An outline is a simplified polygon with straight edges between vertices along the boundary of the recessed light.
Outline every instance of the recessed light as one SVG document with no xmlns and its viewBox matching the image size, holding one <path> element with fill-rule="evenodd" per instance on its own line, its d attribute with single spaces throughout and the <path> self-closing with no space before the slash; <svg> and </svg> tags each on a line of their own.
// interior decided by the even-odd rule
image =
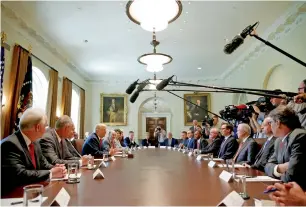
<svg viewBox="0 0 306 207">
<path fill-rule="evenodd" d="M 181 31 L 184 29 L 180 28 L 180 32 Z"/>
<path fill-rule="evenodd" d="M 84 40 L 85 43 L 88 43 L 88 40 Z"/>
<path fill-rule="evenodd" d="M 199 70 L 200 70 L 203 68 L 201 67 L 196 68 Z"/>
<path fill-rule="evenodd" d="M 188 3 L 189 4 L 191 4 L 190 0 Z"/>
<path fill-rule="evenodd" d="M 184 13 L 188 14 L 188 11 L 187 11 Z"/>
<path fill-rule="evenodd" d="M 186 23 L 186 20 L 185 20 L 182 22 Z"/>
</svg>

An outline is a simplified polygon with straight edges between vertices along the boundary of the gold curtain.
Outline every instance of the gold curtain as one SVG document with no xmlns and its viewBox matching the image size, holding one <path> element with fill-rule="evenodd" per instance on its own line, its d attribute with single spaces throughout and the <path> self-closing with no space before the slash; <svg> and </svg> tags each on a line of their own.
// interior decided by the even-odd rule
<svg viewBox="0 0 306 207">
<path fill-rule="evenodd" d="M 79 138 L 84 139 L 85 135 L 84 128 L 85 128 L 84 123 L 85 125 L 85 90 L 81 88 L 80 89 L 80 121 L 79 134 Z"/>
<path fill-rule="evenodd" d="M 62 93 L 61 110 L 61 114 L 64 115 L 71 116 L 71 108 L 72 90 L 72 81 L 65 77 L 63 77 L 63 84 Z"/>
<path fill-rule="evenodd" d="M 16 120 L 17 106 L 19 99 L 19 97 L 21 90 L 25 77 L 27 70 L 29 54 L 28 52 L 18 45 L 16 45 L 15 44 L 13 53 L 12 64 L 10 73 L 9 90 L 8 96 L 7 98 L 6 109 L 4 112 L 4 121 L 5 123 L 3 133 L 3 137 L 6 137 L 12 133 L 14 128 L 14 124 Z"/>
<path fill-rule="evenodd" d="M 50 70 L 49 71 L 49 85 L 48 94 L 47 109 L 49 120 L 49 126 L 53 128 L 55 127 L 56 118 L 57 102 L 58 83 L 58 71 L 52 69 Z"/>
</svg>

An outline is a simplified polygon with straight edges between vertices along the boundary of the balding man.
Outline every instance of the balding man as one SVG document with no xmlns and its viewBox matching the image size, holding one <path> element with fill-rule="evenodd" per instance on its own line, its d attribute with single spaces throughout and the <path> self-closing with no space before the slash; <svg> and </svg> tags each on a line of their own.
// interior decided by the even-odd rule
<svg viewBox="0 0 306 207">
<path fill-rule="evenodd" d="M 51 128 L 48 128 L 43 136 L 39 141 L 43 154 L 50 164 L 66 164 L 74 162 L 78 162 L 80 159 L 80 165 L 84 164 L 85 166 L 87 163 L 87 158 L 81 158 L 81 156 L 77 154 L 77 157 L 70 152 L 69 147 L 74 148 L 68 139 L 72 138 L 75 134 L 74 132 L 75 128 L 72 120 L 68 115 L 63 115 L 56 121 L 55 125 L 55 129 Z M 82 162 L 83 159 L 83 164 Z"/>
<path fill-rule="evenodd" d="M 168 136 L 165 140 L 164 142 L 164 146 L 173 147 L 176 145 L 178 145 L 178 143 L 177 139 L 173 138 L 173 136 L 171 132 L 168 132 Z"/>
<path fill-rule="evenodd" d="M 258 146 L 254 139 L 250 137 L 251 131 L 251 130 L 250 126 L 244 123 L 238 125 L 237 133 L 239 140 L 239 147 L 233 159 L 236 163 L 245 163 L 250 165 L 254 163 L 255 162 L 255 158 L 257 154 L 258 150 Z"/>
<path fill-rule="evenodd" d="M 204 149 L 201 150 L 201 154 L 205 154 L 212 153 L 214 157 L 217 157 L 219 152 L 222 141 L 219 136 L 219 129 L 217 128 L 212 128 L 210 131 L 210 137 L 209 137 L 212 141 L 211 143 L 207 145 Z"/>
<path fill-rule="evenodd" d="M 107 125 L 99 123 L 101 124 L 97 124 L 95 128 L 95 132 L 89 135 L 84 144 L 83 143 L 82 154 L 84 155 L 88 155 L 90 154 L 94 156 L 100 157 L 104 156 L 102 155 L 107 152 L 106 146 L 103 145 L 103 139 L 106 133 L 106 126 Z"/>
<path fill-rule="evenodd" d="M 66 174 L 66 170 L 64 166 L 58 165 L 55 167 L 49 163 L 42 154 L 40 146 L 35 141 L 40 138 L 44 134 L 47 123 L 47 118 L 43 110 L 34 108 L 30 108 L 24 112 L 20 119 L 19 126 L 20 130 L 2 140 L 1 143 L 1 184 L 2 194 L 9 191 L 18 186 L 26 185 L 44 181 L 50 178 L 50 176 L 54 178 L 63 178 Z"/>
</svg>

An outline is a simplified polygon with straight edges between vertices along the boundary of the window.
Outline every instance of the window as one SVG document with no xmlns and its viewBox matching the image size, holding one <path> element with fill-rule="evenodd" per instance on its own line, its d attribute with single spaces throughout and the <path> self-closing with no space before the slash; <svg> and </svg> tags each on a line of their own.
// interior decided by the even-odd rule
<svg viewBox="0 0 306 207">
<path fill-rule="evenodd" d="M 36 67 L 33 67 L 32 70 L 32 78 L 33 96 L 33 107 L 36 107 L 46 110 L 46 107 L 48 95 L 48 81 L 46 77 L 41 70 Z"/>
<path fill-rule="evenodd" d="M 71 107 L 71 118 L 75 126 L 75 132 L 78 132 L 79 134 L 80 120 L 80 88 L 74 84 L 72 86 L 72 90 Z"/>
</svg>

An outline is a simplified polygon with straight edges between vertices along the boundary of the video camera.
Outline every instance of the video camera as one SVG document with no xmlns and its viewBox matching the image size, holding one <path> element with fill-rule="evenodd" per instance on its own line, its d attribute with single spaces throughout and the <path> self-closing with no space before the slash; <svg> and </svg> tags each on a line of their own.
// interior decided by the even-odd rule
<svg viewBox="0 0 306 207">
<path fill-rule="evenodd" d="M 208 125 L 213 126 L 213 119 L 208 116 L 204 116 L 204 118 L 202 122 L 202 126 L 206 126 L 206 124 L 210 124 Z"/>
<path fill-rule="evenodd" d="M 261 112 L 268 112 L 274 109 L 274 106 L 270 103 L 270 98 L 266 97 L 260 97 L 257 101 L 247 102 L 249 103 L 238 105 L 239 106 L 232 105 L 226 106 L 224 110 L 222 110 L 219 112 L 222 118 L 226 119 L 227 120 L 241 121 L 245 123 L 249 123 L 249 117 L 252 117 L 252 113 L 256 113 L 255 112 L 253 105 L 257 106 Z"/>
</svg>

